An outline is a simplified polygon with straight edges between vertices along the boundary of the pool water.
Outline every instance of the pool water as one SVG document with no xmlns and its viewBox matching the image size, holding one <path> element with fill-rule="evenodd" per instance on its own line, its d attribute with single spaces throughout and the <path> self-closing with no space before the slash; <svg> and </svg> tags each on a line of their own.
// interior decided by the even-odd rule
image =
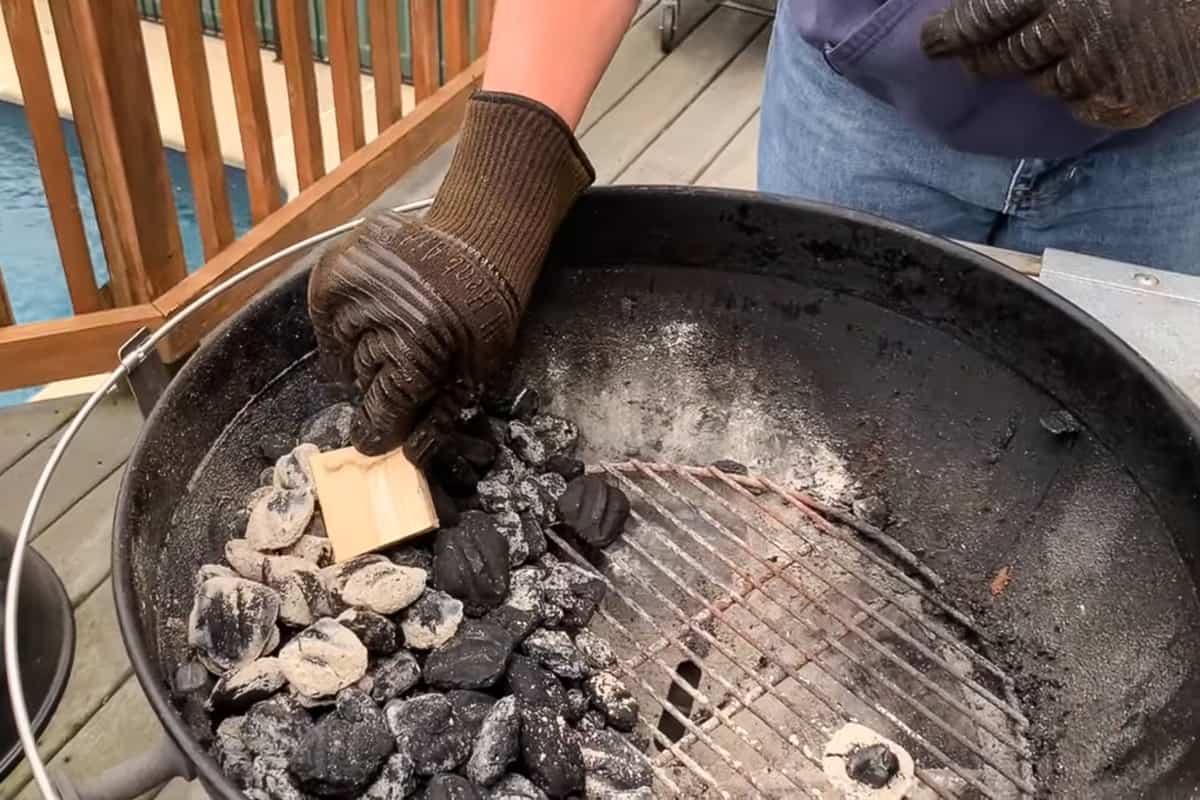
<svg viewBox="0 0 1200 800">
<path fill-rule="evenodd" d="M 18 324 L 67 317 L 72 313 L 57 244 L 24 111 L 20 105 L 0 101 L 0 266 Z M 166 148 L 166 158 L 189 272 L 204 263 L 202 244 L 196 218 L 185 154 Z M 75 180 L 76 191 L 98 285 L 108 281 L 102 242 L 74 124 L 66 119 L 62 123 Z M 225 171 L 235 230 L 239 235 L 251 226 L 248 191 L 243 170 L 227 166 Z M 0 407 L 23 401 L 36 392 L 37 387 L 0 393 Z"/>
</svg>

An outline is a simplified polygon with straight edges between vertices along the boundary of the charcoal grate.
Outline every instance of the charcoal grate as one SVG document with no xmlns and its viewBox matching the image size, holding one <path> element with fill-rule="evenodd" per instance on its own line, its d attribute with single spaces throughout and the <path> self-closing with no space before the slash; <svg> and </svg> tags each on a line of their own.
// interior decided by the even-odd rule
<svg viewBox="0 0 1200 800">
<path fill-rule="evenodd" d="M 979 636 L 969 616 L 951 607 L 926 585 L 940 580 L 899 544 L 869 526 L 853 523 L 876 542 L 867 545 L 843 514 L 761 476 L 729 474 L 716 468 L 630 461 L 589 466 L 627 492 L 633 509 L 624 537 L 593 561 L 556 533 L 548 532 L 563 557 L 601 572 L 610 590 L 591 626 L 614 645 L 626 683 L 639 699 L 643 726 L 651 733 L 656 797 L 839 797 L 821 763 L 829 740 L 847 723 L 858 723 L 900 745 L 915 761 L 913 797 L 1022 799 L 1033 795 L 1031 760 L 1024 734 L 1029 724 L 1016 704 L 1012 681 L 999 666 L 968 645 Z"/>
</svg>

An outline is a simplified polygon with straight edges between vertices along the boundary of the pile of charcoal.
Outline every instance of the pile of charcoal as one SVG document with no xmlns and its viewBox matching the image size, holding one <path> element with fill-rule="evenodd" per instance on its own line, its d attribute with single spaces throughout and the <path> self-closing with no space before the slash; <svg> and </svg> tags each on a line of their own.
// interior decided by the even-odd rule
<svg viewBox="0 0 1200 800">
<path fill-rule="evenodd" d="M 539 412 L 527 393 L 468 412 L 428 469 L 442 528 L 392 550 L 333 564 L 307 461 L 312 452 L 346 446 L 353 407 L 339 402 L 307 420 L 296 437 L 267 437 L 258 445 L 266 468 L 241 512 L 245 536 L 227 541 L 224 562 L 199 569 L 187 637 L 194 659 L 180 666 L 171 688 L 183 715 L 206 738 L 220 767 L 254 800 L 317 797 L 417 798 L 466 800 L 629 799 L 649 797 L 652 778 L 635 698 L 621 679 L 611 645 L 586 629 L 607 588 L 597 573 L 547 549 L 547 528 L 592 553 L 619 538 L 629 514 L 628 498 L 596 476 L 587 476 L 573 454 L 579 431 L 567 420 Z"/>
</svg>

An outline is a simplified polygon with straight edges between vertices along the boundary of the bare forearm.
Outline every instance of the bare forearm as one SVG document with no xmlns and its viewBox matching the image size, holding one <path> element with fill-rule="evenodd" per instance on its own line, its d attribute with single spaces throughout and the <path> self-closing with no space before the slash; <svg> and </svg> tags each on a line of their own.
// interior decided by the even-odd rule
<svg viewBox="0 0 1200 800">
<path fill-rule="evenodd" d="M 578 124 L 588 101 L 630 23 L 637 0 L 497 0 L 483 86 L 487 90 L 514 93 L 539 101 L 555 111 L 573 128 Z"/>
</svg>

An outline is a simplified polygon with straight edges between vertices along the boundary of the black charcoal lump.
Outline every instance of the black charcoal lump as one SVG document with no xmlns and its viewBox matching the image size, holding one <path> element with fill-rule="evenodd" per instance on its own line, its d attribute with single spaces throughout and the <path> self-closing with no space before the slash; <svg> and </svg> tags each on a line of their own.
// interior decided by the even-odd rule
<svg viewBox="0 0 1200 800">
<path fill-rule="evenodd" d="M 543 621 L 539 612 L 528 611 L 505 604 L 497 607 L 488 612 L 484 619 L 503 628 L 509 635 L 516 645 L 521 642 Z"/>
<path fill-rule="evenodd" d="M 255 500 L 251 508 L 245 531 L 245 537 L 250 546 L 259 551 L 280 550 L 293 544 L 303 535 L 313 516 L 315 509 L 315 496 L 311 488 L 289 489 L 271 487 L 262 492 Z"/>
<path fill-rule="evenodd" d="M 253 754 L 244 738 L 244 730 L 245 716 L 232 716 L 226 718 L 217 726 L 213 747 L 213 754 L 215 759 L 225 773 L 240 785 L 245 786 L 250 785 Z"/>
<path fill-rule="evenodd" d="M 530 426 L 535 434 L 542 442 L 548 456 L 568 456 L 574 449 L 579 437 L 579 431 L 574 422 L 564 418 L 549 414 L 534 414 L 530 421 Z"/>
<path fill-rule="evenodd" d="M 488 800 L 547 800 L 546 794 L 528 779 L 518 773 L 509 773 L 502 777 L 492 788 Z"/>
<path fill-rule="evenodd" d="M 271 800 L 306 800 L 309 796 L 300 790 L 289 773 L 287 759 L 275 756 L 257 756 L 251 765 L 249 782 L 251 790 L 260 793 Z"/>
<path fill-rule="evenodd" d="M 570 679 L 581 679 L 589 672 L 582 658 L 568 634 L 562 631 L 541 630 L 534 631 L 522 644 L 522 650 L 530 657 L 558 676 Z"/>
<path fill-rule="evenodd" d="M 582 754 L 577 735 L 564 718 L 553 710 L 538 706 L 521 706 L 521 760 L 530 779 L 551 798 L 567 798 L 584 790 L 585 773 Z"/>
<path fill-rule="evenodd" d="M 513 640 L 503 628 L 485 620 L 470 620 L 463 624 L 454 636 L 445 645 L 431 652 L 425 662 L 423 672 L 426 683 L 437 689 L 479 689 L 491 687 L 504 674 L 513 646 Z"/>
<path fill-rule="evenodd" d="M 388 655 L 398 650 L 399 640 L 395 624 L 385 616 L 366 609 L 352 608 L 346 610 L 335 619 L 350 630 L 366 647 L 370 654 L 379 655 Z"/>
<path fill-rule="evenodd" d="M 546 607 L 556 608 L 562 615 L 556 624 L 572 630 L 586 626 L 606 593 L 606 585 L 599 576 L 574 564 L 556 563 L 549 570 L 542 586 Z M 548 625 L 554 620 L 554 614 L 546 611 Z"/>
<path fill-rule="evenodd" d="M 446 693 L 446 697 L 450 701 L 456 723 L 473 737 L 477 735 L 486 717 L 497 700 L 491 695 L 484 692 L 472 690 L 451 690 Z"/>
<path fill-rule="evenodd" d="M 567 482 L 583 475 L 585 467 L 583 461 L 566 455 L 553 455 L 546 459 L 545 467 L 546 471 L 560 476 Z"/>
<path fill-rule="evenodd" d="M 458 526 L 439 530 L 434 545 L 434 574 L 437 587 L 462 601 L 466 615 L 477 617 L 503 602 L 508 593 L 510 569 L 507 542 L 498 530 L 494 519 L 480 511 L 463 513 Z"/>
<path fill-rule="evenodd" d="M 350 688 L 339 695 L 335 710 L 325 716 L 306 735 L 289 761 L 289 768 L 301 790 L 321 796 L 340 796 L 360 791 L 368 786 L 394 748 L 395 743 L 381 711 L 366 694 Z"/>
<path fill-rule="evenodd" d="M 421 667 L 413 655 L 405 649 L 379 660 L 370 666 L 364 680 L 373 699 L 381 705 L 404 695 L 419 683 L 421 676 Z"/>
<path fill-rule="evenodd" d="M 483 721 L 472 748 L 472 752 L 466 766 L 466 776 L 481 786 L 490 786 L 499 780 L 519 754 L 520 715 L 516 697 L 510 695 L 493 704 Z"/>
<path fill-rule="evenodd" d="M 462 601 L 440 590 L 427 589 L 417 601 L 403 612 L 400 625 L 403 633 L 405 646 L 413 649 L 428 650 L 442 646 L 454 636 L 463 620 L 464 608 Z"/>
<path fill-rule="evenodd" d="M 310 699 L 330 697 L 363 677 L 366 671 L 368 656 L 367 649 L 350 630 L 332 618 L 323 618 L 302 631 L 280 650 L 279 661 L 290 685 L 299 694 Z"/>
<path fill-rule="evenodd" d="M 441 774 L 433 777 L 427 786 L 422 800 L 484 800 L 483 796 L 474 784 L 461 776 L 453 774 Z"/>
<path fill-rule="evenodd" d="M 363 794 L 362 797 L 368 800 L 402 800 L 410 795 L 416 790 L 418 781 L 415 771 L 415 766 L 410 756 L 404 752 L 395 752 L 388 757 L 376 778 Z"/>
<path fill-rule="evenodd" d="M 280 598 L 276 592 L 259 583 L 234 576 L 231 571 L 219 572 L 210 568 L 207 574 L 216 576 L 199 581 L 189 617 L 188 642 L 205 666 L 215 674 L 222 674 L 246 665 L 270 651 L 273 642 L 277 643 L 279 635 L 276 625 L 279 616 Z"/>
<path fill-rule="evenodd" d="M 563 706 L 563 715 L 573 724 L 579 722 L 588 711 L 590 704 L 587 696 L 582 689 L 576 688 L 572 688 L 566 691 L 565 702 Z"/>
<path fill-rule="evenodd" d="M 388 727 L 395 739 L 398 752 L 405 753 L 412 760 L 416 774 L 426 777 L 456 769 L 469 757 L 474 737 L 455 718 L 452 705 L 444 694 L 428 693 L 401 700 L 392 701 L 385 707 L 384 712 Z"/>
<path fill-rule="evenodd" d="M 582 630 L 577 633 L 574 639 L 575 646 L 590 669 L 595 670 L 604 670 L 613 667 L 616 663 L 616 657 L 608 641 L 587 630 Z"/>
<path fill-rule="evenodd" d="M 322 451 L 342 448 L 350 444 L 351 427 L 355 408 L 348 402 L 339 402 L 325 408 L 313 415 L 302 424 L 300 432 L 300 441 L 314 445 Z"/>
<path fill-rule="evenodd" d="M 610 672 L 602 671 L 593 675 L 586 680 L 583 687 L 593 707 L 603 713 L 608 724 L 615 729 L 628 732 L 632 731 L 637 721 L 638 705 L 636 700 L 623 682 Z"/>
<path fill-rule="evenodd" d="M 598 729 L 581 733 L 579 737 L 582 756 L 587 775 L 587 797 L 608 797 L 621 792 L 628 792 L 650 787 L 653 780 L 652 768 L 644 755 L 640 752 L 623 736 L 607 729 Z"/>
<path fill-rule="evenodd" d="M 605 547 L 615 541 L 623 531 L 630 512 L 629 500 L 622 491 L 610 485 L 597 475 L 586 475 L 571 481 L 557 501 L 557 509 L 562 522 L 582 540 L 595 547 Z"/>
<path fill-rule="evenodd" d="M 263 657 L 224 675 L 214 686 L 208 702 L 210 708 L 221 714 L 230 714 L 244 711 L 255 703 L 270 697 L 282 689 L 286 682 L 279 660 L 273 657 Z"/>
<path fill-rule="evenodd" d="M 509 691 L 524 704 L 542 706 L 557 710 L 566 706 L 567 698 L 560 680 L 536 661 L 526 656 L 514 655 L 510 661 L 506 677 Z"/>
<path fill-rule="evenodd" d="M 247 712 L 238 728 L 238 735 L 248 751 L 256 756 L 272 756 L 289 759 L 315 724 L 308 712 L 293 699 L 283 694 L 270 699 L 258 702 Z"/>
<path fill-rule="evenodd" d="M 294 556 L 272 556 L 263 561 L 263 582 L 279 593 L 280 599 L 279 619 L 282 623 L 296 627 L 303 627 L 311 624 L 317 619 L 328 614 L 330 605 L 327 591 L 317 566 L 311 562 Z"/>
</svg>

